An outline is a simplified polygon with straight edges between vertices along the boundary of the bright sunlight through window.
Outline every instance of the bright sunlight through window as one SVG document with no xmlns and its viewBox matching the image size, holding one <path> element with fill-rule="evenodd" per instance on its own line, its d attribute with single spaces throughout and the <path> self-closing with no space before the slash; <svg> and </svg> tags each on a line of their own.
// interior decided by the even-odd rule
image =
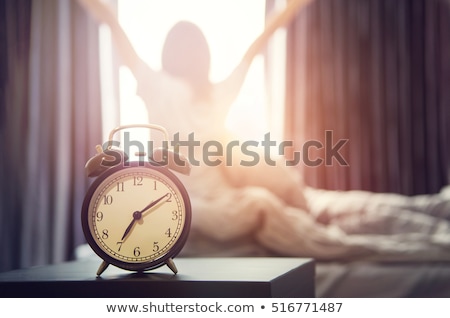
<svg viewBox="0 0 450 318">
<path fill-rule="evenodd" d="M 209 44 L 211 53 L 211 65 L 210 78 L 213 83 L 225 78 L 236 66 L 252 42 L 264 30 L 265 12 L 265 1 L 257 0 L 227 0 L 221 1 L 199 0 L 167 0 L 163 1 L 147 0 L 138 0 L 130 1 L 118 0 L 118 7 L 119 21 L 140 57 L 156 70 L 161 69 L 161 53 L 166 34 L 173 25 L 180 20 L 188 20 L 198 25 L 204 33 Z M 226 120 L 226 127 L 234 133 L 243 138 L 255 138 L 264 134 L 269 128 L 265 101 L 264 76 L 264 62 L 262 56 L 257 56 L 250 69 L 238 99 L 234 103 Z M 136 81 L 130 71 L 123 67 L 120 71 L 120 124 L 148 122 L 151 118 L 143 102 L 136 94 Z"/>
</svg>

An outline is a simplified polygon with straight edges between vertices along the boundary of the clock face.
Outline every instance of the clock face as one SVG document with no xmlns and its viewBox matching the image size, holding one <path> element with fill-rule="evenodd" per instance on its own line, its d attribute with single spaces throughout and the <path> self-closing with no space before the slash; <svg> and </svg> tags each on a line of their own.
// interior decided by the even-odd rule
<svg viewBox="0 0 450 318">
<path fill-rule="evenodd" d="M 106 261 L 119 267 L 132 270 L 141 270 L 154 268 L 163 265 L 167 259 L 175 256 L 180 251 L 186 240 L 190 224 L 190 205 L 186 190 L 175 176 L 164 168 L 133 165 L 125 168 L 120 167 L 112 168 L 94 182 L 86 197 L 82 215 L 83 227 L 87 240 L 96 253 Z"/>
</svg>

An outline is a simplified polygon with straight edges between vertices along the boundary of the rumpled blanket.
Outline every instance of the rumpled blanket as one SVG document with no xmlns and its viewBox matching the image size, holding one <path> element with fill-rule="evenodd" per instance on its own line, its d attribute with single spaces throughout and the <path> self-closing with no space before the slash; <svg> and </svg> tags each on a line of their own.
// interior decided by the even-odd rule
<svg viewBox="0 0 450 318">
<path fill-rule="evenodd" d="M 240 184 L 225 182 L 218 170 L 210 169 L 195 176 L 191 182 L 186 180 L 193 208 L 193 218 L 190 236 L 182 254 L 186 256 L 286 256 L 309 257 L 321 260 L 427 261 L 450 261 L 450 187 L 445 187 L 439 194 L 412 196 L 361 191 L 332 191 L 310 188 L 294 182 L 286 182 L 287 178 L 280 178 L 278 171 L 272 178 L 269 172 L 264 174 L 264 183 L 260 180 L 252 181 L 239 171 L 235 180 L 240 180 Z M 289 195 L 284 197 L 280 193 Z"/>
</svg>

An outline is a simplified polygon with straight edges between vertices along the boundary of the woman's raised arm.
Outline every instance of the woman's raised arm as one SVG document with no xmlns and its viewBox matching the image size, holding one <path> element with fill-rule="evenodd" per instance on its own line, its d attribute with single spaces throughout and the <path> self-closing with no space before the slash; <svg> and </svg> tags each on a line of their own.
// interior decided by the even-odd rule
<svg viewBox="0 0 450 318">
<path fill-rule="evenodd" d="M 271 17 L 269 19 L 264 30 L 255 40 L 248 49 L 243 57 L 243 61 L 250 64 L 253 59 L 261 50 L 268 40 L 277 29 L 283 26 L 288 24 L 295 16 L 302 6 L 303 7 L 313 0 L 289 0 L 284 10 L 278 13 L 276 13 Z"/>
<path fill-rule="evenodd" d="M 228 97 L 232 99 L 236 98 L 243 83 L 247 72 L 250 65 L 255 56 L 259 53 L 272 35 L 278 28 L 288 24 L 295 16 L 298 11 L 313 0 L 288 0 L 286 7 L 280 12 L 273 15 L 268 21 L 264 30 L 254 41 L 248 48 L 241 61 L 231 74 L 222 82 L 218 84 L 227 87 Z"/>
<path fill-rule="evenodd" d="M 104 23 L 108 25 L 111 31 L 111 35 L 119 53 L 120 60 L 123 65 L 128 67 L 135 76 L 138 71 L 138 67 L 142 67 L 142 65 L 146 65 L 139 57 L 129 39 L 120 25 L 114 12 L 107 4 L 100 0 L 78 0 L 82 7 L 86 9 L 99 23 Z M 151 70 L 149 66 L 149 71 Z"/>
</svg>

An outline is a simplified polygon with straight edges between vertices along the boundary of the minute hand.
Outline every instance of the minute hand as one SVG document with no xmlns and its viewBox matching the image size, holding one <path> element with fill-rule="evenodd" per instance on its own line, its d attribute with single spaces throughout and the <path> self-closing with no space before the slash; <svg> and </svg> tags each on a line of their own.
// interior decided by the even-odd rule
<svg viewBox="0 0 450 318">
<path fill-rule="evenodd" d="M 168 193 L 167 193 L 158 199 L 154 201 L 153 201 L 140 211 L 137 212 L 141 214 L 144 212 L 160 202 L 162 200 L 170 194 Z"/>
<path fill-rule="evenodd" d="M 132 228 L 135 222 L 142 218 L 142 216 L 143 212 L 144 212 L 157 204 L 167 196 L 170 194 L 168 193 L 167 193 L 155 201 L 153 201 L 145 207 L 140 211 L 135 211 L 133 214 L 133 219 L 129 225 L 128 226 L 123 235 L 121 240 L 123 241 L 127 235 L 128 235 Z"/>
</svg>

